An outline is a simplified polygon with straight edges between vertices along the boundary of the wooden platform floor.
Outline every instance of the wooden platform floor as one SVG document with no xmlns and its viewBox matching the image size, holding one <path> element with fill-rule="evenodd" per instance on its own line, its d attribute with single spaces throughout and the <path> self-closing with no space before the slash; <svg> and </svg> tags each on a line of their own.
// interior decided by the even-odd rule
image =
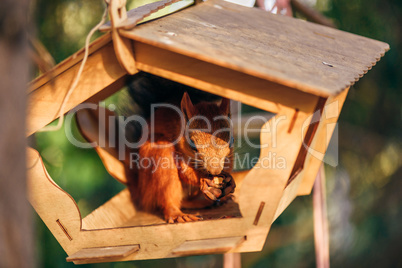
<svg viewBox="0 0 402 268">
<path fill-rule="evenodd" d="M 136 209 L 131 201 L 129 190 L 125 189 L 107 202 L 82 219 L 82 229 L 87 230 L 127 227 L 143 226 L 167 224 L 161 214 L 147 212 Z M 240 172 L 236 172 L 232 174 L 236 182 L 237 187 L 232 199 L 221 205 L 203 209 L 184 209 L 183 212 L 189 214 L 200 215 L 204 221 L 238 217 L 242 217 L 239 206 L 237 202 L 240 193 L 242 182 L 248 171 L 244 171 Z"/>
</svg>

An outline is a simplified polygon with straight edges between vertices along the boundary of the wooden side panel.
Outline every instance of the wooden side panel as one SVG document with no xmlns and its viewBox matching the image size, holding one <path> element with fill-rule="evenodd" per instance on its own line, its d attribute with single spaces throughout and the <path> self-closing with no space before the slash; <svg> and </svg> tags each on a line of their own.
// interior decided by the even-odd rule
<svg viewBox="0 0 402 268">
<path fill-rule="evenodd" d="M 278 211 L 282 212 L 297 195 L 297 191 L 293 187 L 285 189 L 286 185 L 304 138 L 305 133 L 301 131 L 303 125 L 313 111 L 318 101 L 318 96 L 315 101 L 309 102 L 309 110 L 298 113 L 297 119 L 293 122 L 294 109 L 285 108 L 263 127 L 261 134 L 261 144 L 269 146 L 261 149 L 260 157 L 259 161 L 244 179 L 240 195 L 240 205 L 241 211 L 245 220 L 258 227 L 263 226 L 269 229 L 272 223 L 279 214 Z M 247 240 L 259 241 L 261 248 L 265 240 L 248 235 Z M 293 124 L 292 131 L 288 132 L 289 128 Z"/>
<path fill-rule="evenodd" d="M 347 89 L 338 96 L 329 98 L 326 103 L 324 107 L 324 111 L 315 136 L 308 150 L 306 160 L 304 165 L 305 167 L 301 174 L 302 178 L 302 181 L 298 190 L 298 195 L 306 195 L 310 194 L 318 171 L 321 165 L 326 151 L 334 130 L 349 89 Z"/>
<path fill-rule="evenodd" d="M 84 56 L 84 47 L 69 57 L 58 64 L 53 69 L 48 72 L 43 74 L 35 79 L 29 84 L 28 93 L 29 93 L 37 89 L 75 65 L 81 62 Z M 94 41 L 89 45 L 89 51 L 88 49 L 89 55 L 94 53 L 112 41 L 110 33 L 107 33 Z"/>
<path fill-rule="evenodd" d="M 302 181 L 303 175 L 302 177 L 302 172 L 295 176 L 295 177 L 290 184 L 288 184 L 284 190 L 283 194 L 281 198 L 272 221 L 273 222 L 277 219 L 298 195 L 298 190 Z"/>
<path fill-rule="evenodd" d="M 301 147 L 299 152 L 298 157 L 293 168 L 292 173 L 288 181 L 289 185 L 297 175 L 303 170 L 305 161 L 306 161 L 307 151 L 310 146 L 313 139 L 315 135 L 322 116 L 323 108 L 325 104 L 327 99 L 320 98 L 318 102 L 317 106 L 313 115 L 306 123 L 307 127 L 305 127 L 300 131 L 306 132 L 302 147 Z M 298 110 L 296 111 L 295 116 L 296 118 Z"/>
<path fill-rule="evenodd" d="M 56 66 L 52 72 L 55 74 L 59 73 L 59 68 L 64 71 L 54 77 L 42 85 L 43 81 L 47 79 L 47 74 L 35 81 L 32 86 L 41 85 L 33 89 L 29 95 L 28 108 L 27 131 L 27 137 L 57 118 L 59 108 L 79 68 L 80 61 L 75 63 L 75 60 L 72 60 L 75 64 L 67 68 L 62 64 Z M 110 42 L 89 56 L 78 85 L 69 99 L 63 113 L 67 112 L 79 104 L 101 91 L 107 90 L 109 94 L 121 88 L 124 84 L 123 77 L 127 74 L 120 66 L 114 54 L 113 44 Z"/>
<path fill-rule="evenodd" d="M 27 152 L 28 178 L 28 198 L 33 207 L 60 244 L 67 253 L 71 253 L 77 251 L 76 245 L 80 240 L 81 216 L 78 208 L 72 197 L 64 191 L 49 177 L 38 152 L 32 148 L 28 148 Z"/>
<path fill-rule="evenodd" d="M 304 111 L 308 110 L 310 105 L 311 100 L 316 98 L 315 96 L 275 83 L 240 72 L 225 68 L 206 62 L 172 52 L 139 42 L 135 42 L 135 50 L 137 53 L 137 65 L 138 69 L 190 86 L 237 101 L 268 111 L 275 113 L 279 112 L 283 106 Z"/>
</svg>

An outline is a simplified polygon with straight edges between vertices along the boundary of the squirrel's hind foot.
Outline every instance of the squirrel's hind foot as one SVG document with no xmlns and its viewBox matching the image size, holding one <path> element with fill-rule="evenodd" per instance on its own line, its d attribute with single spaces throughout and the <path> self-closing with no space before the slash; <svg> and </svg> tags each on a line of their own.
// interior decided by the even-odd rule
<svg viewBox="0 0 402 268">
<path fill-rule="evenodd" d="M 165 214 L 165 219 L 167 223 L 181 223 L 199 221 L 203 219 L 200 215 L 185 214 L 180 211 L 180 212 Z"/>
</svg>

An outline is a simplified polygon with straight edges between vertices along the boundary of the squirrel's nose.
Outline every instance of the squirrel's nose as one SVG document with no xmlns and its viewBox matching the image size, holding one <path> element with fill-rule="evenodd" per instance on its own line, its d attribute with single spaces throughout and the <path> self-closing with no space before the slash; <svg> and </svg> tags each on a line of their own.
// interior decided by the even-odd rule
<svg viewBox="0 0 402 268">
<path fill-rule="evenodd" d="M 208 173 L 212 175 L 219 175 L 222 171 L 222 169 L 220 168 L 211 168 L 211 166 L 208 170 Z"/>
<path fill-rule="evenodd" d="M 205 166 L 208 172 L 212 175 L 217 175 L 221 173 L 223 169 L 224 165 L 224 163 L 221 158 L 215 157 L 213 157 L 208 159 L 205 162 Z"/>
</svg>

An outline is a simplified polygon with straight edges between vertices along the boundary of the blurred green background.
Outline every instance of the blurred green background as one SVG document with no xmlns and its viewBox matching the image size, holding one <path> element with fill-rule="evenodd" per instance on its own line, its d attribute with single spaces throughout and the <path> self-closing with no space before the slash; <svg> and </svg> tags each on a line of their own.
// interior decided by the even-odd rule
<svg viewBox="0 0 402 268">
<path fill-rule="evenodd" d="M 310 0 L 305 2 L 319 10 L 334 21 L 339 29 L 387 42 L 392 48 L 385 56 L 364 78 L 351 88 L 339 121 L 339 163 L 337 167 L 326 166 L 330 236 L 331 266 L 336 267 L 402 267 L 402 196 L 402 129 L 401 125 L 402 75 L 402 18 L 402 1 L 362 0 Z M 53 179 L 74 197 L 83 217 L 124 188 L 108 174 L 94 151 L 78 149 L 71 145 L 65 137 L 64 129 L 57 132 L 36 134 L 36 144 Z M 297 198 L 274 223 L 262 252 L 242 254 L 242 267 L 315 267 L 311 195 Z M 32 2 L 33 19 L 36 25 L 37 36 L 58 63 L 82 47 L 87 33 L 100 20 L 103 10 L 103 0 L 37 0 Z M 39 267 L 74 267 L 65 261 L 66 255 L 39 217 L 36 215 L 36 248 Z M 81 267 L 222 267 L 222 255 L 213 255 L 172 259 L 86 265 Z M 148 1 L 129 1 L 129 9 Z"/>
</svg>

